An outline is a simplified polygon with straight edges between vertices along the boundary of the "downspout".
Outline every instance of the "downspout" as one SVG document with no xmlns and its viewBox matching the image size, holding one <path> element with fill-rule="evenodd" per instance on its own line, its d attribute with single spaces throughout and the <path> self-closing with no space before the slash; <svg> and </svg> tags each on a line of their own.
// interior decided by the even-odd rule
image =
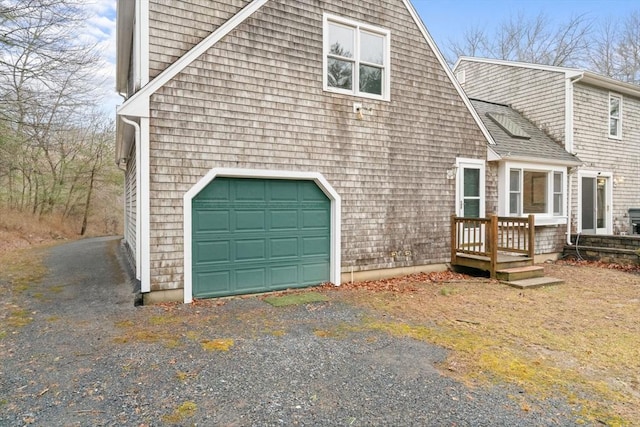
<svg viewBox="0 0 640 427">
<path fill-rule="evenodd" d="M 136 252 L 135 273 L 136 279 L 140 280 L 141 278 L 140 274 L 141 252 L 141 236 L 140 211 L 139 194 L 136 194 Z M 121 115 L 120 119 L 125 123 L 132 126 L 135 132 L 134 142 L 137 151 L 138 150 L 141 133 L 140 125 L 136 122 L 129 119 Z M 136 192 L 139 193 L 139 189 L 140 182 L 139 177 L 139 165 L 136 163 Z M 136 153 L 136 162 L 139 162 L 139 157 Z"/>
<path fill-rule="evenodd" d="M 574 112 L 574 96 L 573 85 L 584 77 L 584 72 L 580 72 L 579 74 L 572 76 L 567 76 L 566 81 L 566 90 L 565 94 L 566 98 L 565 123 L 565 149 L 571 154 L 575 155 L 574 144 L 573 126 Z M 566 241 L 567 245 L 572 245 L 571 239 L 572 203 L 572 175 L 574 172 L 572 168 L 568 168 L 568 179 L 567 210 L 567 222 Z"/>
</svg>

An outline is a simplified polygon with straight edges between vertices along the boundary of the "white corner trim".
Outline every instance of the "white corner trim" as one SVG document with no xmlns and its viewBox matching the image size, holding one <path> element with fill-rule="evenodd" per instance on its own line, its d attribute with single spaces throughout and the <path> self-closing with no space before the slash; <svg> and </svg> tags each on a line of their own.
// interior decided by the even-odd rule
<svg viewBox="0 0 640 427">
<path fill-rule="evenodd" d="M 419 28 L 423 36 L 434 53 L 437 59 L 469 111 L 486 139 L 489 145 L 495 145 L 496 143 L 469 100 L 465 93 L 439 49 L 429 33 L 425 25 L 409 0 L 402 0 L 413 19 L 415 23 Z"/>
<path fill-rule="evenodd" d="M 239 178 L 274 179 L 305 180 L 313 180 L 331 201 L 330 281 L 338 286 L 341 281 L 341 197 L 320 172 L 313 172 L 248 169 L 224 168 L 215 168 L 210 171 L 186 192 L 183 198 L 183 234 L 184 243 L 183 247 L 184 257 L 184 303 L 191 303 L 193 299 L 193 293 L 192 222 L 192 200 L 210 183 L 217 177 Z"/>
<path fill-rule="evenodd" d="M 118 114 L 125 115 L 138 115 L 134 112 L 144 111 L 148 111 L 149 97 L 187 67 L 189 65 L 237 27 L 268 2 L 270 0 L 254 0 L 200 42 L 173 63 L 123 104 L 118 110 Z M 147 77 L 148 75 L 148 57 L 147 59 Z M 147 32 L 147 47 L 148 45 L 148 30 Z"/>
</svg>

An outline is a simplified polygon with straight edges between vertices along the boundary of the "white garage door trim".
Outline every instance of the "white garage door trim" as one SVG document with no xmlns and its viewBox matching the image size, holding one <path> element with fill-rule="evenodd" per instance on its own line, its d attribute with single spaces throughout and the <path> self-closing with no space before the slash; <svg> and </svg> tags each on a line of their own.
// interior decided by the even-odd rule
<svg viewBox="0 0 640 427">
<path fill-rule="evenodd" d="M 190 303 L 193 299 L 192 276 L 193 272 L 192 257 L 192 199 L 217 177 L 239 178 L 276 179 L 305 180 L 313 180 L 330 200 L 331 208 L 330 281 L 335 284 L 340 285 L 341 258 L 340 254 L 341 218 L 341 199 L 337 192 L 319 172 L 284 171 L 272 170 L 242 169 L 228 168 L 213 168 L 184 195 L 183 215 L 184 219 L 184 303 Z"/>
</svg>

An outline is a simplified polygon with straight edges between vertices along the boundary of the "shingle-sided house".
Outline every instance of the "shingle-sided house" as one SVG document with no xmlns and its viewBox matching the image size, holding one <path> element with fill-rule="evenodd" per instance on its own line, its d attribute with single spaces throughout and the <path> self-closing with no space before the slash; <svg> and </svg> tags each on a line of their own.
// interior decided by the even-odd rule
<svg viewBox="0 0 640 427">
<path fill-rule="evenodd" d="M 449 259 L 449 218 L 452 213 L 484 214 L 484 174 L 488 133 L 453 76 L 409 0 L 320 1 L 316 0 L 140 0 L 119 0 L 117 23 L 118 44 L 117 89 L 126 99 L 117 112 L 117 160 L 125 171 L 125 245 L 135 268 L 145 302 L 213 297 L 394 275 L 443 267 Z"/>
<path fill-rule="evenodd" d="M 581 164 L 570 168 L 569 173 L 562 178 L 567 184 L 562 197 L 570 201 L 562 212 L 557 212 L 550 192 L 556 193 L 550 182 L 552 178 L 548 174 L 547 203 L 544 214 L 537 214 L 543 222 L 557 217 L 558 222 L 570 221 L 572 233 L 599 234 L 625 234 L 633 231 L 629 210 L 640 207 L 640 86 L 622 82 L 583 70 L 481 58 L 461 57 L 454 66 L 454 72 L 468 96 L 495 103 L 508 104 L 580 159 Z M 513 163 L 503 155 L 503 173 L 499 175 L 500 199 L 500 211 L 504 214 L 527 214 L 522 204 L 512 207 L 510 201 L 519 190 L 522 196 L 527 188 L 517 188 L 517 182 L 523 184 L 522 177 L 529 171 L 533 175 L 539 166 L 535 162 L 521 161 Z"/>
</svg>

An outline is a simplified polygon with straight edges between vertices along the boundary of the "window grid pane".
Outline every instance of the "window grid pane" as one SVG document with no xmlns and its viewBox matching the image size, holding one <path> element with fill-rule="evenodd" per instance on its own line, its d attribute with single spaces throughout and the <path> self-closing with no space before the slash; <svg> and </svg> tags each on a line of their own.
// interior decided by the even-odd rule
<svg viewBox="0 0 640 427">
<path fill-rule="evenodd" d="M 382 95 L 383 70 L 380 68 L 362 65 L 360 65 L 359 72 L 360 87 L 359 88 L 361 92 L 369 93 L 378 95 Z"/>
<path fill-rule="evenodd" d="M 373 34 L 362 31 L 360 34 L 360 44 L 361 48 L 360 53 L 360 60 L 367 63 L 380 65 L 381 67 L 384 63 L 384 37 L 376 34 Z"/>
<path fill-rule="evenodd" d="M 327 82 L 329 86 L 348 90 L 352 89 L 353 75 L 353 63 L 346 61 L 332 58 L 328 58 Z"/>
<path fill-rule="evenodd" d="M 329 53 L 333 55 L 345 58 L 354 58 L 354 40 L 355 30 L 341 25 L 329 24 Z"/>
<path fill-rule="evenodd" d="M 554 192 L 553 197 L 553 214 L 557 216 L 562 215 L 563 211 L 562 203 L 563 197 L 563 190 L 562 186 L 563 178 L 563 174 L 560 172 L 554 172 L 553 179 L 553 188 Z"/>
<path fill-rule="evenodd" d="M 610 96 L 609 101 L 609 135 L 616 137 L 620 136 L 620 116 L 621 98 L 614 96 Z"/>
<path fill-rule="evenodd" d="M 521 192 L 520 190 L 521 186 L 520 179 L 521 174 L 519 169 L 510 169 L 510 181 L 509 186 L 510 190 L 509 199 L 509 215 L 521 215 Z"/>
</svg>

